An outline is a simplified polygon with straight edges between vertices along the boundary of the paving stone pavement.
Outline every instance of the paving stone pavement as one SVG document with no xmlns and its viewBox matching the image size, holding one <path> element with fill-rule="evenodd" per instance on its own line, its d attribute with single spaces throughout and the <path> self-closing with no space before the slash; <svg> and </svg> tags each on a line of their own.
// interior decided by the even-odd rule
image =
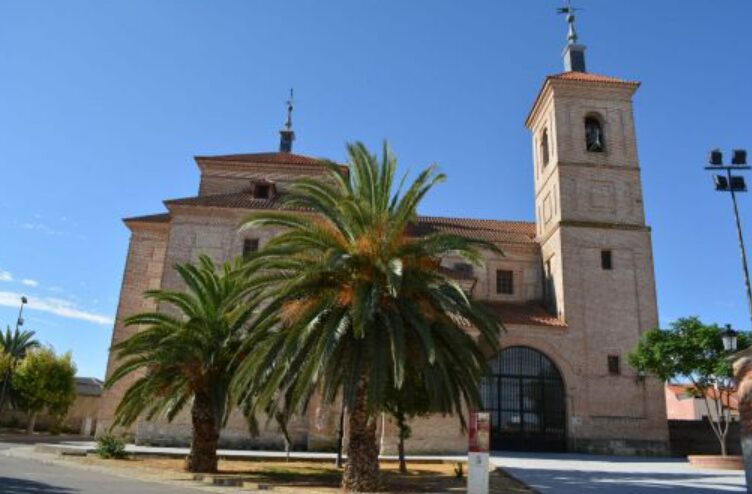
<svg viewBox="0 0 752 494">
<path fill-rule="evenodd" d="M 609 494 L 643 494 L 670 493 L 707 494 L 715 492 L 747 492 L 743 472 L 718 470 L 696 469 L 679 459 L 601 456 L 569 454 L 493 453 L 490 463 L 523 482 L 539 493 L 574 494 L 588 493 Z M 266 451 L 221 450 L 221 454 L 230 457 L 280 457 L 285 453 Z M 157 454 L 185 454 L 186 448 L 158 448 L 142 446 L 129 446 L 129 451 Z M 87 450 L 95 445 L 90 442 L 63 442 L 59 447 Z M 302 459 L 324 459 L 334 456 L 327 453 L 297 453 L 293 455 Z M 452 461 L 464 459 L 464 456 L 435 457 L 430 458 Z"/>
<path fill-rule="evenodd" d="M 494 453 L 491 459 L 493 465 L 501 468 L 539 493 L 574 494 L 592 493 L 605 494 L 653 494 L 660 493 L 709 494 L 715 492 L 747 492 L 743 471 L 714 470 L 693 468 L 682 459 L 626 457 L 568 454 Z"/>
</svg>

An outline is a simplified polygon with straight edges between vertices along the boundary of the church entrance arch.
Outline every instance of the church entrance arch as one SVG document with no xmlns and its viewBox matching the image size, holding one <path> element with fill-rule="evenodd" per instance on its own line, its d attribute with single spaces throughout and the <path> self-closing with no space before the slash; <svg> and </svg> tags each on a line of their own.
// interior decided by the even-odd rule
<svg viewBox="0 0 752 494">
<path fill-rule="evenodd" d="M 566 447 L 566 413 L 564 384 L 560 372 L 549 358 L 542 353 L 529 347 L 517 346 L 504 349 L 488 362 L 491 374 L 482 380 L 481 394 L 485 411 L 489 412 L 491 417 L 491 449 L 496 450 L 529 451 L 564 451 Z"/>
</svg>

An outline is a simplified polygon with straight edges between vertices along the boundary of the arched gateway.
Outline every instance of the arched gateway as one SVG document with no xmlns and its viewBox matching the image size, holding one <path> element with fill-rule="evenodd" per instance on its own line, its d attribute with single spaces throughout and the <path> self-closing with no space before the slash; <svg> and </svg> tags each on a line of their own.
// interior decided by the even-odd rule
<svg viewBox="0 0 752 494">
<path fill-rule="evenodd" d="M 530 347 L 509 347 L 498 353 L 489 363 L 491 375 L 482 381 L 481 392 L 485 411 L 491 414 L 491 449 L 496 450 L 539 451 L 562 451 L 566 449 L 566 413 L 564 385 L 560 373 L 551 360 L 542 353 Z"/>
</svg>

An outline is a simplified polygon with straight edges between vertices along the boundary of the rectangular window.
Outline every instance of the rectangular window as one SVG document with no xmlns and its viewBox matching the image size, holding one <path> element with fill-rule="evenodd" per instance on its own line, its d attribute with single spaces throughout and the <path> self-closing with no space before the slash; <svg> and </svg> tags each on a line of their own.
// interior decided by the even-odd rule
<svg viewBox="0 0 752 494">
<path fill-rule="evenodd" d="M 242 252 L 244 258 L 248 258 L 252 254 L 258 250 L 259 246 L 259 240 L 254 238 L 246 238 L 243 242 L 243 254 Z"/>
<path fill-rule="evenodd" d="M 614 375 L 620 375 L 620 359 L 618 355 L 609 355 L 607 360 L 608 364 L 608 370 L 609 374 Z"/>
<path fill-rule="evenodd" d="M 502 294 L 514 294 L 514 275 L 513 271 L 509 270 L 496 270 L 496 289 L 497 293 Z"/>
<path fill-rule="evenodd" d="M 603 270 L 613 270 L 612 257 L 612 250 L 601 250 L 601 265 Z"/>
</svg>

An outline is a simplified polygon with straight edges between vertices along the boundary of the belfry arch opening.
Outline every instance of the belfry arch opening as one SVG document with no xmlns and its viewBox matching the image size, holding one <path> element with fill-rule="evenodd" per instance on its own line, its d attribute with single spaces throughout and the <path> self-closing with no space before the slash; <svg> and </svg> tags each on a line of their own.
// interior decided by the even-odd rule
<svg viewBox="0 0 752 494">
<path fill-rule="evenodd" d="M 587 152 L 603 152 L 605 149 L 605 137 L 602 122 L 600 118 L 594 115 L 590 115 L 585 118 L 584 124 L 585 126 L 585 142 Z"/>
<path fill-rule="evenodd" d="M 561 374 L 553 362 L 544 354 L 530 347 L 516 346 L 503 349 L 489 361 L 490 375 L 484 378 L 481 385 L 481 394 L 484 410 L 490 413 L 491 425 L 491 449 L 496 450 L 527 451 L 566 451 L 566 407 L 564 383 Z"/>
</svg>

